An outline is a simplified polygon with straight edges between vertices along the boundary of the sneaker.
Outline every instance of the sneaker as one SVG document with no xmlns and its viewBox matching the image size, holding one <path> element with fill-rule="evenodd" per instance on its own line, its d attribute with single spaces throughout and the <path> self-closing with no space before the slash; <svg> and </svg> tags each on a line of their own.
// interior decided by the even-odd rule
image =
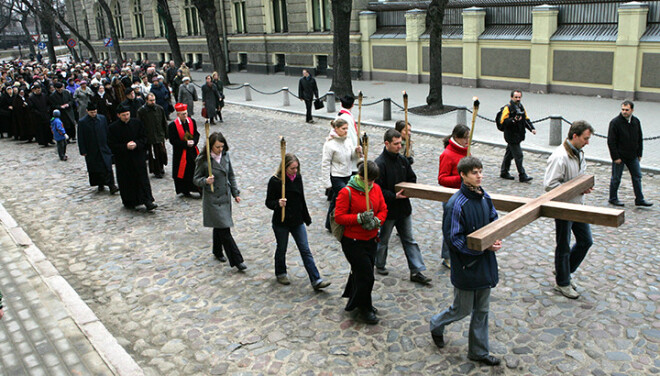
<svg viewBox="0 0 660 376">
<path fill-rule="evenodd" d="M 501 175 L 500 173 L 500 177 L 507 180 L 515 180 L 515 177 L 508 173 L 504 174 L 503 172 Z"/>
<path fill-rule="evenodd" d="M 319 291 L 331 285 L 331 282 L 327 281 L 322 281 L 313 286 L 314 290 Z"/>
<path fill-rule="evenodd" d="M 277 282 L 283 285 L 290 285 L 290 282 L 287 276 L 288 275 L 280 275 L 282 276 L 277 276 Z M 239 269 L 240 271 L 240 268 Z"/>
<path fill-rule="evenodd" d="M 567 286 L 563 286 L 555 285 L 554 289 L 559 292 L 566 297 L 570 299 L 577 299 L 580 295 L 571 285 Z"/>
<path fill-rule="evenodd" d="M 419 283 L 425 285 L 429 284 L 432 280 L 432 279 L 425 276 L 420 272 L 413 274 L 411 274 L 410 280 L 413 282 Z"/>
<path fill-rule="evenodd" d="M 449 269 L 451 269 L 450 259 L 443 259 L 442 264 L 445 267 Z"/>
<path fill-rule="evenodd" d="M 475 358 L 468 356 L 468 359 L 482 363 L 489 366 L 496 366 L 500 364 L 501 360 L 498 358 L 491 355 L 487 355 L 481 358 Z"/>
<path fill-rule="evenodd" d="M 384 268 L 378 268 L 377 266 L 376 271 L 377 273 L 381 275 L 387 275 L 389 274 L 389 270 L 387 268 L 383 267 Z"/>
</svg>

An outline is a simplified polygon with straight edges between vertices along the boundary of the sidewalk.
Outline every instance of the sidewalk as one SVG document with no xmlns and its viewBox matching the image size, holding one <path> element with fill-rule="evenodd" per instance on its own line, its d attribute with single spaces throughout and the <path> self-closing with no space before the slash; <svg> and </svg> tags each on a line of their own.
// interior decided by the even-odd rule
<svg viewBox="0 0 660 376">
<path fill-rule="evenodd" d="M 610 120 L 620 113 L 620 100 L 573 95 L 524 93 L 522 101 L 532 121 L 544 118 L 550 115 L 560 115 L 571 121 L 582 119 L 589 121 L 598 134 L 606 136 Z M 283 94 L 264 95 L 251 90 L 252 102 L 245 102 L 245 89 L 231 90 L 232 86 L 248 83 L 262 92 L 273 92 L 285 87 L 297 95 L 299 78 L 280 74 L 266 75 L 247 73 L 230 73 L 229 78 L 234 85 L 225 88 L 224 93 L 228 103 L 303 114 L 306 107 L 294 97 L 289 94 L 290 106 L 283 108 Z M 424 104 L 428 89 L 428 84 L 413 84 L 404 82 L 352 81 L 355 95 L 361 90 L 364 96 L 361 121 L 365 124 L 392 127 L 396 121 L 404 119 L 404 112 L 392 103 L 392 121 L 382 121 L 382 103 L 370 106 L 365 106 L 386 97 L 403 106 L 402 91 L 406 90 L 409 96 L 409 108 Z M 509 101 L 510 92 L 505 90 L 461 87 L 446 85 L 442 88 L 444 101 L 448 105 L 472 107 L 473 96 L 478 96 L 481 103 L 478 114 L 493 120 L 501 107 Z M 456 123 L 456 111 L 445 115 L 425 117 L 409 113 L 409 121 L 412 125 L 413 131 L 442 136 L 449 134 Z M 636 101 L 634 115 L 640 118 L 645 138 L 660 136 L 660 107 L 657 103 Z M 551 153 L 555 147 L 549 145 L 549 120 L 535 124 L 537 136 L 528 132 L 522 148 L 532 152 Z M 478 118 L 475 127 L 474 141 L 483 143 L 506 146 L 501 132 L 497 130 L 495 124 Z M 660 139 L 645 141 L 642 168 L 649 172 L 660 172 Z M 605 137 L 592 137 L 590 144 L 585 151 L 589 160 L 611 164 Z M 321 97 L 329 90 L 331 79 L 320 77 L 317 81 Z M 314 116 L 329 119 L 334 118 L 335 113 L 327 113 L 327 108 L 314 112 Z M 192 72 L 193 79 L 197 85 L 203 85 L 205 72 Z M 568 133 L 568 123 L 562 125 L 562 134 Z M 353 112 L 357 119 L 357 100 Z M 467 113 L 468 127 L 471 121 L 471 114 Z M 335 108 L 339 111 L 339 102 Z"/>
<path fill-rule="evenodd" d="M 77 294 L 31 241 L 0 203 L 0 289 L 3 294 L 4 316 L 0 322 L 0 375 L 25 375 L 142 375 L 142 370 L 124 350 Z"/>
</svg>

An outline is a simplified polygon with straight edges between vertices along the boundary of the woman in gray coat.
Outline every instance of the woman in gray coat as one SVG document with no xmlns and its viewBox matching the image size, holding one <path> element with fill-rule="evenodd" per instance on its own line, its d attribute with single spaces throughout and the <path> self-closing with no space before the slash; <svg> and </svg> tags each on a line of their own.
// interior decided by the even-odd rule
<svg viewBox="0 0 660 376">
<path fill-rule="evenodd" d="M 183 103 L 187 105 L 187 110 L 189 115 L 192 116 L 194 115 L 194 102 L 198 100 L 198 95 L 196 89 L 193 84 L 190 83 L 190 77 L 183 77 L 183 84 L 179 88 L 178 103 Z"/>
<path fill-rule="evenodd" d="M 215 118 L 218 113 L 218 111 L 221 101 L 221 95 L 218 91 L 218 87 L 214 84 L 210 75 L 206 76 L 206 82 L 204 86 L 202 86 L 202 96 L 203 106 L 206 108 L 207 116 L 205 116 L 209 119 L 211 124 L 215 124 Z"/>
<path fill-rule="evenodd" d="M 229 147 L 222 133 L 214 132 L 209 137 L 203 151 L 197 156 L 193 183 L 203 189 L 203 199 L 202 203 L 203 213 L 203 226 L 213 228 L 213 253 L 219 261 L 224 262 L 228 259 L 231 267 L 236 266 L 240 272 L 247 269 L 241 254 L 229 230 L 233 226 L 231 201 L 232 196 L 237 203 L 241 202 L 240 192 L 237 186 L 230 158 L 228 153 Z M 211 157 L 212 176 L 208 176 L 208 166 L 205 149 L 211 145 L 210 153 Z M 226 259 L 223 254 L 223 247 L 227 257 Z M 210 191 L 212 185 L 214 190 Z"/>
</svg>

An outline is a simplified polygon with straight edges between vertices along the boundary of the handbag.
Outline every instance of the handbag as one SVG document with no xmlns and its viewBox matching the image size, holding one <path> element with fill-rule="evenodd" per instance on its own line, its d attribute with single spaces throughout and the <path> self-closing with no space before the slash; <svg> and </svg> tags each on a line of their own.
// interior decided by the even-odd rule
<svg viewBox="0 0 660 376">
<path fill-rule="evenodd" d="M 207 114 L 207 110 L 206 107 L 203 107 L 201 111 L 201 116 L 204 118 L 208 118 Z"/>
<path fill-rule="evenodd" d="M 318 98 L 315 100 L 314 101 L 314 106 L 316 110 L 318 110 L 324 108 L 324 105 L 322 101 Z"/>
<path fill-rule="evenodd" d="M 336 224 L 335 217 L 335 209 L 334 208 L 330 215 L 330 223 L 331 231 L 334 237 L 339 241 L 342 239 L 345 227 L 344 226 L 337 223 Z M 348 192 L 349 198 L 349 210 L 350 212 L 351 195 L 351 191 L 347 186 L 346 188 L 349 193 Z"/>
</svg>

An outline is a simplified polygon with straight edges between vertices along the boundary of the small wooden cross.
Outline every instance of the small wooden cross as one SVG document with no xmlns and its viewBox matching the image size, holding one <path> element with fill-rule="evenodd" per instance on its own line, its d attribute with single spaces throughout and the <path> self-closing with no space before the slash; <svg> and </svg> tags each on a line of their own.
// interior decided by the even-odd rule
<svg viewBox="0 0 660 376">
<path fill-rule="evenodd" d="M 624 222 L 624 210 L 588 206 L 563 202 L 577 196 L 594 185 L 594 175 L 581 175 L 536 198 L 527 198 L 515 196 L 495 194 L 490 195 L 494 206 L 498 210 L 509 211 L 509 214 L 468 235 L 467 240 L 468 249 L 483 251 L 492 245 L 495 240 L 504 238 L 540 217 L 546 217 L 612 227 L 620 227 Z M 446 202 L 458 189 L 411 183 L 398 183 L 395 188 L 396 192 L 403 189 L 403 195 L 412 198 L 418 198 Z"/>
</svg>

